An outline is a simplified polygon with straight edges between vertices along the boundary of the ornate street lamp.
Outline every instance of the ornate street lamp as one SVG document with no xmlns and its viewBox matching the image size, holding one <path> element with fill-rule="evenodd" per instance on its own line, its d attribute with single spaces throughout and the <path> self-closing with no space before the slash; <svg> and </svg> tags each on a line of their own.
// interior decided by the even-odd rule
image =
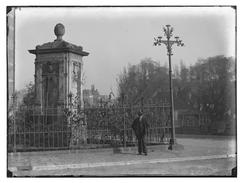
<svg viewBox="0 0 240 183">
<path fill-rule="evenodd" d="M 172 147 L 176 142 L 175 136 L 174 117 L 174 104 L 173 100 L 172 81 L 172 76 L 171 61 L 172 51 L 172 47 L 175 43 L 178 46 L 184 46 L 184 43 L 181 42 L 183 41 L 178 38 L 180 37 L 175 37 L 175 40 L 170 40 L 170 39 L 173 35 L 173 27 L 169 26 L 171 25 L 166 25 L 166 27 L 163 27 L 164 35 L 167 39 L 163 41 L 161 36 L 154 38 L 154 46 L 161 46 L 161 44 L 163 44 L 165 45 L 167 49 L 167 53 L 169 60 L 169 79 L 170 97 L 170 111 L 171 129 L 171 136 L 169 149 L 170 149 L 174 148 Z"/>
</svg>

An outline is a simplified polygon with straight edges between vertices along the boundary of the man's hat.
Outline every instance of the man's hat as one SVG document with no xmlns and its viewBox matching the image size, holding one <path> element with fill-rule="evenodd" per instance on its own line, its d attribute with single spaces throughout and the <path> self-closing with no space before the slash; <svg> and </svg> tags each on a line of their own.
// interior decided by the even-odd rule
<svg viewBox="0 0 240 183">
<path fill-rule="evenodd" d="M 140 116 L 144 113 L 140 110 L 139 112 L 138 112 L 139 117 Z"/>
</svg>

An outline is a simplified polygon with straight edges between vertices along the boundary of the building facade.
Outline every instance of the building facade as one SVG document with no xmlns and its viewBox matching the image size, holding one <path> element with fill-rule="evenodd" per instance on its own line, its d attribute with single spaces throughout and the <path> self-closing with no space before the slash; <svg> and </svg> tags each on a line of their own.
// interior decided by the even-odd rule
<svg viewBox="0 0 240 183">
<path fill-rule="evenodd" d="M 7 96 L 8 100 L 8 104 L 11 105 L 12 103 L 13 95 L 15 91 L 15 8 L 11 7 L 11 9 L 9 9 L 9 11 L 7 15 L 7 58 L 8 76 L 8 92 Z"/>
</svg>

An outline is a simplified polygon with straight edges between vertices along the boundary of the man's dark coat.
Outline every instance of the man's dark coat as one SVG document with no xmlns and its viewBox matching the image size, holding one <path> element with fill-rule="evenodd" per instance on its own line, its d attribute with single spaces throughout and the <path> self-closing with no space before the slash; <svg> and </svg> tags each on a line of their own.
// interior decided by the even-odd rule
<svg viewBox="0 0 240 183">
<path fill-rule="evenodd" d="M 133 122 L 132 127 L 134 131 L 137 138 L 139 138 L 144 137 L 147 131 L 147 129 L 149 126 L 145 117 L 143 116 L 141 117 L 137 117 Z"/>
</svg>

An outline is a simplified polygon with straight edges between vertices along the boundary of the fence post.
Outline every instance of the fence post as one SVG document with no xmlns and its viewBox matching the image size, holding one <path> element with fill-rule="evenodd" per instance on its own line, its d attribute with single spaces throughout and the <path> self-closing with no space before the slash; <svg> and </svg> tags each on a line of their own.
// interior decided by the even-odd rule
<svg viewBox="0 0 240 183">
<path fill-rule="evenodd" d="M 125 108 L 123 105 L 123 117 L 124 121 L 123 119 L 124 123 L 124 147 L 126 147 L 126 127 L 125 114 Z"/>
<path fill-rule="evenodd" d="M 126 134 L 126 130 L 125 117 L 125 113 L 124 100 L 124 96 L 125 98 L 124 93 L 122 93 L 122 102 L 123 116 L 123 139 L 124 149 L 126 146 L 126 138 L 125 140 Z"/>
<path fill-rule="evenodd" d="M 144 107 L 144 97 L 142 95 L 141 100 L 141 110 L 143 113 Z"/>
<path fill-rule="evenodd" d="M 13 101 L 13 124 L 14 138 L 14 142 L 13 151 L 15 154 L 16 150 L 16 107 L 15 109 L 16 105 L 17 97 L 15 93 L 14 93 L 12 97 Z"/>
<path fill-rule="evenodd" d="M 24 119 L 23 123 L 24 121 L 23 130 L 23 147 L 25 151 L 26 149 L 26 132 L 27 132 L 26 128 L 26 124 L 24 123 L 26 123 L 26 119 L 29 120 L 29 111 L 30 111 L 28 106 L 26 111 L 28 112 L 25 112 L 24 110 Z"/>
<path fill-rule="evenodd" d="M 13 118 L 14 124 L 14 144 L 13 151 L 15 154 L 16 150 L 16 128 L 15 115 L 15 111 L 14 109 L 14 114 Z"/>
</svg>

